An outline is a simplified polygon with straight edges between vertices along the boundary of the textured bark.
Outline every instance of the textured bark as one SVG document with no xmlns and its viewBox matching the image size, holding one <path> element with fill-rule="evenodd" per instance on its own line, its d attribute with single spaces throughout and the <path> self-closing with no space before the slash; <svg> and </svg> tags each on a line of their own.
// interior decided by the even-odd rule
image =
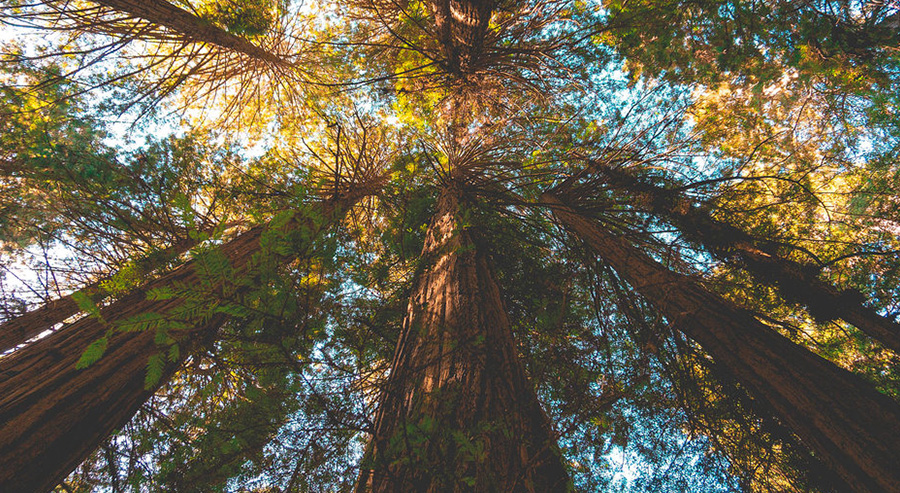
<svg viewBox="0 0 900 493">
<path fill-rule="evenodd" d="M 148 300 L 146 290 L 176 285 L 199 286 L 204 275 L 197 261 L 190 261 L 148 284 L 144 288 L 126 296 L 100 310 L 104 322 L 94 317 L 87 317 L 0 360 L 0 464 L 0 491 L 33 492 L 49 491 L 90 454 L 105 438 L 125 424 L 153 392 L 144 388 L 148 357 L 159 351 L 153 330 L 130 332 L 117 331 L 109 338 L 108 347 L 103 357 L 83 370 L 75 369 L 76 363 L 87 346 L 104 335 L 110 326 L 139 314 L 172 312 L 184 303 L 183 299 Z M 222 246 L 221 250 L 234 268 L 235 279 L 251 274 L 254 256 L 259 250 L 264 227 L 256 227 Z M 216 315 L 190 329 L 168 332 L 180 345 L 182 358 L 192 350 L 214 340 L 216 330 L 226 319 Z M 307 228 L 311 235 L 360 197 L 356 196 L 326 201 L 313 215 L 296 217 L 284 227 L 288 230 Z M 173 374 L 179 364 L 168 363 L 160 384 Z"/>
<path fill-rule="evenodd" d="M 752 315 L 709 291 L 687 276 L 670 271 L 644 253 L 603 229 L 597 222 L 587 219 L 552 196 L 545 195 L 543 200 L 552 205 L 556 218 L 609 264 L 674 325 L 698 343 L 723 368 L 742 384 L 762 409 L 767 409 L 797 435 L 823 463 L 838 474 L 852 491 L 863 492 L 900 491 L 900 405 L 876 390 L 870 383 L 797 345 L 756 319 Z"/>
<path fill-rule="evenodd" d="M 778 255 L 781 245 L 775 242 L 756 238 L 733 226 L 716 220 L 679 193 L 645 182 L 623 171 L 604 167 L 597 167 L 611 185 L 625 190 L 633 194 L 641 205 L 650 207 L 651 212 L 666 219 L 679 228 L 688 240 L 705 247 L 718 258 L 724 261 L 735 261 L 747 269 L 758 281 L 775 286 L 787 301 L 805 305 L 813 317 L 819 320 L 841 319 L 853 325 L 886 347 L 900 354 L 900 324 L 878 314 L 876 310 L 866 306 L 862 294 L 853 290 L 841 290 L 817 277 L 816 270 Z"/>
<path fill-rule="evenodd" d="M 476 71 L 484 54 L 485 42 L 493 9 L 496 2 L 489 0 L 431 0 L 429 4 L 435 19 L 435 27 L 437 36 L 446 60 L 446 68 L 451 74 L 458 75 L 470 74 Z"/>
<path fill-rule="evenodd" d="M 48 302 L 33 310 L 0 324 L 0 354 L 25 343 L 28 340 L 59 324 L 81 312 L 80 308 L 70 294 Z M 141 271 L 148 273 L 159 268 L 167 262 L 184 253 L 195 245 L 196 241 L 189 239 L 183 239 L 170 247 L 147 259 L 138 262 L 138 266 Z M 99 303 L 106 299 L 110 294 L 102 288 L 100 282 L 96 282 L 78 291 L 87 296 L 95 303 Z"/>
<path fill-rule="evenodd" d="M 157 25 L 165 27 L 182 35 L 187 39 L 194 41 L 212 44 L 244 54 L 258 60 L 282 67 L 291 67 L 292 63 L 244 39 L 214 25 L 209 21 L 203 19 L 164 0 L 91 0 L 96 3 L 114 10 L 127 13 Z"/>
<path fill-rule="evenodd" d="M 438 203 L 438 212 L 428 232 L 422 258 L 428 265 L 417 277 L 387 383 L 376 415 L 374 434 L 365 457 L 357 492 L 397 492 L 508 491 L 525 492 L 566 491 L 570 481 L 562 462 L 551 423 L 542 408 L 518 358 L 509 323 L 487 259 L 458 219 L 460 191 L 451 186 L 442 193 Z"/>
</svg>

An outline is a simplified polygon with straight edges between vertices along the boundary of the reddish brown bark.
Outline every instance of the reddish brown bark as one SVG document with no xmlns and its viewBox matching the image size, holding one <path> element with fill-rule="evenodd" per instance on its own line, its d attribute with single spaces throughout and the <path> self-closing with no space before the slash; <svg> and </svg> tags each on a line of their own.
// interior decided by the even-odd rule
<svg viewBox="0 0 900 493">
<path fill-rule="evenodd" d="M 487 259 L 458 218 L 460 191 L 452 186 L 441 193 L 437 213 L 428 232 L 422 258 L 428 264 L 418 276 L 386 386 L 381 395 L 373 437 L 365 456 L 357 492 L 417 491 L 422 492 L 483 491 L 537 492 L 564 491 L 570 486 L 567 471 L 563 466 L 551 423 L 542 408 L 518 358 L 509 323 Z"/>
<path fill-rule="evenodd" d="M 553 206 L 554 214 L 563 225 L 586 243 L 593 252 L 609 264 L 675 326 L 698 343 L 723 368 L 744 386 L 761 408 L 768 410 L 798 436 L 820 460 L 839 475 L 853 491 L 864 492 L 900 491 L 900 405 L 876 390 L 870 383 L 797 345 L 726 300 L 708 291 L 690 277 L 669 270 L 648 256 L 565 205 L 555 197 L 546 194 L 542 199 Z"/>
<path fill-rule="evenodd" d="M 900 354 L 900 324 L 878 314 L 876 310 L 866 306 L 862 294 L 852 290 L 841 290 L 821 280 L 813 269 L 779 255 L 781 245 L 772 241 L 756 238 L 733 226 L 714 219 L 705 211 L 697 207 L 689 200 L 676 192 L 662 188 L 638 179 L 623 171 L 605 167 L 595 167 L 611 185 L 629 191 L 644 206 L 649 206 L 651 212 L 665 218 L 678 228 L 688 240 L 704 246 L 717 257 L 725 261 L 736 261 L 761 282 L 775 286 L 787 301 L 805 305 L 812 316 L 819 320 L 842 319 L 856 327 L 886 347 Z"/>
<path fill-rule="evenodd" d="M 212 44 L 247 55 L 255 59 L 283 67 L 291 67 L 292 63 L 244 39 L 214 25 L 209 21 L 203 19 L 164 0 L 92 0 L 98 4 L 122 12 L 130 14 L 150 22 L 167 28 L 182 35 L 189 40 Z"/>
<path fill-rule="evenodd" d="M 22 344 L 28 340 L 61 323 L 81 312 L 80 307 L 70 294 L 49 302 L 20 316 L 0 324 L 0 354 Z M 137 262 L 142 272 L 150 272 L 157 269 L 167 262 L 184 253 L 196 244 L 196 240 L 184 239 L 146 260 Z M 110 294 L 102 288 L 100 282 L 96 282 L 78 291 L 89 298 L 95 303 L 99 303 L 106 299 Z"/>
<path fill-rule="evenodd" d="M 435 20 L 435 27 L 438 41 L 442 48 L 447 69 L 451 74 L 458 75 L 470 74 L 476 71 L 484 54 L 485 42 L 493 9 L 495 2 L 491 0 L 431 0 L 429 4 Z"/>
<path fill-rule="evenodd" d="M 103 336 L 109 327 L 137 315 L 151 313 L 170 314 L 185 302 L 181 299 L 147 300 L 145 292 L 151 289 L 176 285 L 200 286 L 204 274 L 197 261 L 190 261 L 148 284 L 143 289 L 119 299 L 100 311 L 105 323 L 94 317 L 87 317 L 0 360 L 0 464 L 0 491 L 49 491 L 93 451 L 106 437 L 125 424 L 153 392 L 144 388 L 148 357 L 160 350 L 154 340 L 156 331 L 116 332 L 109 337 L 108 347 L 103 357 L 82 371 L 74 367 L 88 345 Z M 221 250 L 234 269 L 235 279 L 252 274 L 254 256 L 259 250 L 264 227 L 256 227 L 222 246 Z M 193 349 L 213 340 L 217 329 L 226 319 L 220 315 L 214 315 L 189 329 L 168 332 L 180 344 L 182 359 Z M 310 216 L 294 218 L 285 228 L 289 231 L 307 227 L 310 236 L 360 197 L 355 196 L 327 201 Z M 168 363 L 161 383 L 173 374 L 179 364 Z"/>
</svg>

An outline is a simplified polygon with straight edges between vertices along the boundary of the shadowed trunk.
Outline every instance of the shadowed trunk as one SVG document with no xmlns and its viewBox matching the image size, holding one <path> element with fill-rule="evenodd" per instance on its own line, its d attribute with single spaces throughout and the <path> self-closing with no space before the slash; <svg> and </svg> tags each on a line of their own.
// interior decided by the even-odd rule
<svg viewBox="0 0 900 493">
<path fill-rule="evenodd" d="M 7 351 L 48 330 L 83 311 L 71 295 L 67 295 L 46 303 L 35 309 L 25 313 L 0 325 L 0 353 Z M 147 274 L 161 267 L 170 261 L 186 252 L 196 244 L 196 240 L 188 239 L 182 239 L 173 245 L 144 259 L 138 260 L 136 264 L 140 272 Z M 87 297 L 94 303 L 100 303 L 111 294 L 103 289 L 99 281 L 77 291 Z"/>
<path fill-rule="evenodd" d="M 716 220 L 681 194 L 640 180 L 626 172 L 598 165 L 595 169 L 603 174 L 609 184 L 632 194 L 640 205 L 649 207 L 651 212 L 666 219 L 679 228 L 688 240 L 705 247 L 718 258 L 724 261 L 736 261 L 761 282 L 776 286 L 783 297 L 790 302 L 805 305 L 812 316 L 818 320 L 843 319 L 896 353 L 900 354 L 900 324 L 880 315 L 873 309 L 864 305 L 864 297 L 856 290 L 840 290 L 817 277 L 816 269 L 777 255 L 782 245 L 776 242 L 756 238 L 733 226 Z"/>
<path fill-rule="evenodd" d="M 363 461 L 357 492 L 392 492 L 401 491 L 436 492 L 470 491 L 551 492 L 568 490 L 569 480 L 556 443 L 556 437 L 519 360 L 510 327 L 487 259 L 459 219 L 461 192 L 451 184 L 438 199 L 438 211 L 429 230 L 422 256 L 427 266 L 418 275 L 391 368 L 391 374 L 381 396 L 373 436 Z"/>
<path fill-rule="evenodd" d="M 0 491 L 43 492 L 53 488 L 94 450 L 107 437 L 125 424 L 154 391 L 144 388 L 149 356 L 168 349 L 157 344 L 155 330 L 126 331 L 131 318 L 139 315 L 176 313 L 186 303 L 182 298 L 148 299 L 147 294 L 151 289 L 208 286 L 197 289 L 215 291 L 219 287 L 210 285 L 204 263 L 192 260 L 100 310 L 102 321 L 94 316 L 87 317 L 0 360 L 0 470 Z M 189 327 L 180 330 L 170 329 L 168 335 L 180 345 L 180 357 L 167 363 L 155 388 L 165 382 L 191 351 L 209 344 L 226 318 L 220 314 L 214 314 L 205 320 L 177 320 Z M 221 246 L 221 252 L 234 269 L 233 281 L 253 274 L 255 256 L 260 250 L 266 228 L 256 227 Z M 360 197 L 356 195 L 327 201 L 306 215 L 299 214 L 280 230 L 287 232 L 298 231 L 303 238 L 310 239 Z M 76 364 L 89 344 L 101 338 L 117 325 L 118 329 L 109 334 L 105 355 L 82 371 L 75 368 Z M 217 302 L 211 294 L 209 304 Z"/>
<path fill-rule="evenodd" d="M 744 386 L 758 404 L 778 418 L 808 446 L 818 458 L 839 475 L 854 492 L 900 491 L 900 469 L 896 466 L 900 451 L 900 405 L 876 390 L 870 383 L 797 345 L 760 322 L 750 314 L 704 288 L 691 278 L 669 270 L 644 253 L 603 229 L 598 223 L 579 214 L 551 195 L 545 195 L 542 200 L 552 205 L 555 217 L 610 265 L 675 326 L 698 343 L 714 360 Z"/>
<path fill-rule="evenodd" d="M 216 26 L 209 21 L 201 18 L 164 0 L 92 0 L 93 2 L 117 11 L 124 12 L 145 20 L 153 24 L 165 27 L 184 36 L 188 40 L 212 44 L 237 52 L 244 54 L 258 60 L 282 67 L 292 67 L 292 63 L 244 39 Z"/>
<path fill-rule="evenodd" d="M 496 2 L 492 0 L 431 0 L 429 5 L 435 19 L 435 26 L 437 37 L 446 58 L 447 69 L 451 74 L 459 76 L 472 73 L 476 71 L 484 53 L 484 46 L 493 9 Z"/>
</svg>

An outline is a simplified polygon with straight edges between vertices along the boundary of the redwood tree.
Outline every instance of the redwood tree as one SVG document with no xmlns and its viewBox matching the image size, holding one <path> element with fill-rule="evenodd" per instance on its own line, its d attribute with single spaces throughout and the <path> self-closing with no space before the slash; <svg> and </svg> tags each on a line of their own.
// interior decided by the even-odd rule
<svg viewBox="0 0 900 493">
<path fill-rule="evenodd" d="M 0 431 L 0 456 L 7 465 L 0 476 L 0 485 L 11 491 L 45 491 L 56 485 L 110 434 L 125 424 L 162 383 L 168 379 L 191 353 L 215 340 L 217 329 L 227 320 L 227 311 L 217 310 L 218 303 L 238 302 L 242 292 L 252 288 L 254 272 L 268 256 L 286 254 L 276 235 L 300 231 L 307 241 L 360 198 L 360 189 L 345 196 L 335 197 L 310 210 L 307 216 L 294 217 L 267 236 L 265 227 L 255 227 L 217 249 L 201 253 L 194 259 L 103 308 L 95 307 L 92 314 L 0 360 L 0 372 L 4 377 L 0 385 L 0 416 L 4 417 Z"/>
<path fill-rule="evenodd" d="M 83 303 L 89 304 L 99 304 L 112 294 L 104 289 L 101 281 L 80 289 L 75 295 L 66 295 L 48 302 L 35 309 L 0 324 L 0 353 L 16 347 L 41 334 L 56 327 L 84 310 L 76 298 L 81 298 Z M 185 253 L 197 243 L 191 239 L 185 239 L 161 252 L 157 253 L 141 262 L 142 267 L 139 271 L 142 275 L 146 275 L 170 262 L 177 257 Z"/>
<path fill-rule="evenodd" d="M 524 371 L 489 261 L 489 253 L 479 248 L 475 228 L 460 221 L 471 197 L 459 180 L 445 183 L 422 250 L 423 267 L 417 274 L 388 379 L 381 393 L 372 433 L 356 492 L 422 491 L 566 491 L 571 485 L 559 452 L 554 431 Z"/>
<path fill-rule="evenodd" d="M 649 212 L 674 224 L 688 240 L 702 246 L 722 260 L 736 262 L 749 271 L 758 281 L 776 286 L 787 301 L 802 303 L 817 320 L 843 319 L 893 351 L 900 352 L 900 324 L 880 314 L 863 303 L 863 295 L 851 289 L 842 290 L 820 279 L 815 272 L 820 268 L 814 264 L 803 264 L 783 256 L 784 245 L 771 239 L 755 237 L 737 227 L 712 218 L 710 210 L 697 205 L 676 190 L 664 188 L 634 176 L 624 169 L 600 165 L 591 166 L 601 177 L 602 181 L 632 197 L 635 206 L 647 208 Z"/>
<path fill-rule="evenodd" d="M 868 382 L 795 344 L 746 312 L 705 289 L 696 281 L 667 269 L 648 255 L 633 247 L 551 195 L 545 195 L 544 200 L 552 206 L 554 215 L 570 230 L 585 241 L 591 250 L 604 260 L 666 316 L 669 322 L 694 340 L 751 393 L 756 402 L 784 422 L 854 491 L 890 491 L 900 487 L 900 476 L 894 464 L 900 452 L 900 405 L 875 389 Z"/>
</svg>

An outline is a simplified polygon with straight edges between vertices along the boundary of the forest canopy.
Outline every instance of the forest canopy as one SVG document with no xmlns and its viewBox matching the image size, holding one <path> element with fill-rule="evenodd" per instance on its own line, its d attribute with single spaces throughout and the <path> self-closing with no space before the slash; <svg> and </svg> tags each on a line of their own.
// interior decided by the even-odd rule
<svg viewBox="0 0 900 493">
<path fill-rule="evenodd" d="M 626 491 L 860 492 L 900 491 L 900 157 L 900 5 L 886 0 L 626 0 L 348 0 L 2 0 L 0 15 L 0 492 L 500 492 Z"/>
</svg>

